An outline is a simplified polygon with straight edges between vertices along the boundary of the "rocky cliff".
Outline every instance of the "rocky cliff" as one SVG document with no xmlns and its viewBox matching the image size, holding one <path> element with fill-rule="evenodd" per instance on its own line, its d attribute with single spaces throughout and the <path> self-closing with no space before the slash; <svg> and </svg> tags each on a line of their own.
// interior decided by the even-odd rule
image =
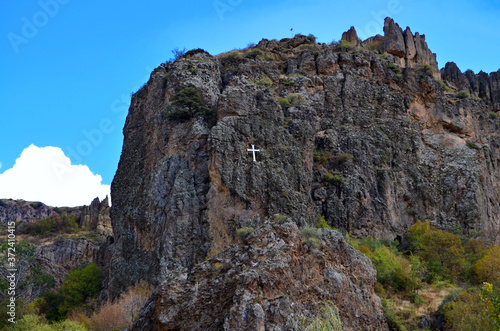
<svg viewBox="0 0 500 331">
<path fill-rule="evenodd" d="M 54 213 L 60 213 L 65 212 L 79 216 L 80 213 L 79 208 L 55 208 L 44 204 L 40 202 L 31 202 L 22 200 L 4 199 L 0 199 L 0 223 L 6 224 L 11 221 L 16 221 L 20 224 L 26 224 L 34 222 L 50 216 Z"/>
<path fill-rule="evenodd" d="M 54 207 L 48 206 L 40 202 L 31 202 L 22 200 L 4 199 L 0 199 L 0 223 L 6 224 L 11 221 L 16 221 L 19 227 L 29 224 L 56 214 L 60 215 L 64 213 L 74 215 L 77 219 L 80 227 L 93 231 L 96 231 L 104 236 L 112 235 L 112 231 L 110 215 L 110 210 L 108 197 L 101 201 L 96 197 L 88 206 L 70 207 Z"/>
<path fill-rule="evenodd" d="M 289 303 L 300 301 L 301 278 L 290 277 L 290 294 L 276 284 L 276 296 L 258 296 L 258 288 L 243 270 L 249 270 L 257 274 L 272 274 L 268 266 L 243 263 L 240 268 L 228 267 L 227 283 L 235 286 L 224 290 L 217 281 L 219 274 L 210 265 L 222 260 L 237 263 L 235 255 L 255 250 L 265 259 L 267 242 L 249 241 L 249 247 L 242 247 L 236 235 L 238 228 L 261 228 L 262 236 L 279 230 L 264 222 L 276 214 L 286 215 L 298 226 L 315 225 L 318 214 L 324 215 L 330 225 L 358 237 L 370 235 L 382 238 L 398 238 L 417 220 L 428 220 L 440 228 L 458 228 L 466 234 L 478 234 L 498 242 L 500 199 L 498 174 L 500 142 L 495 104 L 498 96 L 492 73 L 487 89 L 482 74 L 466 86 L 478 92 L 478 98 L 463 96 L 457 83 L 463 77 L 455 73 L 456 83 L 445 71 L 441 82 L 434 55 L 429 49 L 423 35 L 402 29 L 390 19 L 385 19 L 384 34 L 360 42 L 353 28 L 343 35 L 344 42 L 328 45 L 315 43 L 313 38 L 298 35 L 291 39 L 263 40 L 255 47 L 214 56 L 199 51 L 156 68 L 145 86 L 134 94 L 124 129 L 124 145 L 118 169 L 112 185 L 111 219 L 114 234 L 107 292 L 111 299 L 140 279 L 162 286 L 156 295 L 156 307 L 149 310 L 145 324 L 168 330 L 187 322 L 184 313 L 167 314 L 172 309 L 198 309 L 200 315 L 188 324 L 193 326 L 206 320 L 203 303 L 197 303 L 196 293 L 202 293 L 209 300 L 223 297 L 224 320 L 212 321 L 214 330 L 225 325 L 239 327 L 242 316 L 251 316 L 257 325 L 274 326 L 276 297 Z M 357 272 L 352 260 L 336 239 L 327 240 L 319 256 L 304 254 L 301 240 L 285 240 L 285 260 L 299 259 L 282 266 L 285 273 L 295 273 L 300 263 L 310 263 L 320 276 L 316 280 L 329 280 L 327 264 L 343 273 L 352 302 L 367 300 L 367 321 L 379 320 L 379 306 L 371 288 L 372 276 L 368 275 L 359 283 L 349 278 Z M 357 316 L 335 292 L 334 287 L 319 286 L 315 298 L 331 299 L 339 307 L 344 325 L 358 327 Z M 301 306 L 313 316 L 315 310 L 306 299 Z M 262 300 L 258 307 L 249 303 L 253 297 Z M 249 150 L 253 145 L 257 150 L 255 163 Z M 183 294 L 192 301 L 178 299 Z M 246 290 L 254 294 L 245 297 Z"/>
</svg>

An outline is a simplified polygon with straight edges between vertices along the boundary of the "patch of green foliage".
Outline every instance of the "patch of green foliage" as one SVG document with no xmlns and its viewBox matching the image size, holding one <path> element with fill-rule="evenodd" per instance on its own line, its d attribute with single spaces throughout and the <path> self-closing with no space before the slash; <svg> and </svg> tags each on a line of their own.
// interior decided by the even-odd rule
<svg viewBox="0 0 500 331">
<path fill-rule="evenodd" d="M 279 215 L 275 215 L 274 218 L 275 221 L 280 224 L 284 222 L 288 217 L 285 215 L 277 214 Z"/>
<path fill-rule="evenodd" d="M 469 289 L 453 294 L 445 299 L 441 308 L 446 324 L 447 329 L 452 330 L 466 331 L 467 330 L 493 330 L 493 322 L 488 318 L 487 309 L 487 304 L 481 300 L 478 289 Z"/>
<path fill-rule="evenodd" d="M 443 80 L 438 80 L 438 83 L 441 89 L 442 90 L 447 92 L 451 92 L 452 91 L 452 87 L 451 89 Z"/>
<path fill-rule="evenodd" d="M 345 40 L 340 40 L 338 44 L 336 45 L 336 49 L 340 51 L 347 52 L 353 51 L 357 48 L 349 42 Z"/>
<path fill-rule="evenodd" d="M 203 49 L 199 48 L 195 49 L 193 49 L 186 52 L 183 56 L 185 58 L 189 58 L 196 54 L 200 54 L 199 53 L 210 55 L 208 52 Z"/>
<path fill-rule="evenodd" d="M 77 268 L 71 271 L 57 291 L 45 292 L 43 299 L 39 301 L 40 311 L 45 314 L 46 318 L 50 321 L 60 321 L 64 319 L 68 313 L 76 308 L 81 306 L 85 303 L 87 299 L 91 299 L 97 295 L 99 291 L 102 278 L 102 271 L 94 262 L 82 268 Z"/>
<path fill-rule="evenodd" d="M 313 152 L 313 157 L 314 161 L 320 164 L 325 164 L 328 160 L 328 156 L 327 152 L 324 151 L 320 151 L 318 150 Z"/>
<path fill-rule="evenodd" d="M 252 227 L 242 227 L 244 228 L 237 229 L 236 234 L 240 239 L 244 239 L 250 234 L 256 230 Z"/>
<path fill-rule="evenodd" d="M 74 233 L 79 231 L 79 227 L 78 225 L 76 216 L 69 214 L 63 213 L 62 215 L 56 214 L 38 221 L 26 225 L 20 229 L 20 233 L 34 235 L 36 236 L 41 235 L 45 235 L 61 233 Z"/>
<path fill-rule="evenodd" d="M 492 111 L 488 113 L 490 114 L 489 115 L 490 119 L 494 119 L 495 120 L 499 118 L 499 114 L 496 112 Z"/>
<path fill-rule="evenodd" d="M 470 93 L 466 91 L 462 90 L 456 93 L 456 97 L 460 98 L 461 99 L 466 99 L 470 98 Z"/>
<path fill-rule="evenodd" d="M 479 150 L 481 148 L 478 145 L 471 141 L 467 141 L 466 144 L 466 146 L 470 148 L 471 149 Z"/>
<path fill-rule="evenodd" d="M 324 215 L 319 214 L 318 217 L 318 221 L 316 227 L 319 228 L 325 228 L 330 230 L 334 230 L 327 222 Z"/>
<path fill-rule="evenodd" d="M 216 120 L 217 114 L 215 110 L 212 110 L 206 107 L 198 90 L 192 87 L 188 87 L 183 89 L 172 96 L 170 100 L 173 106 L 167 106 L 167 110 L 169 111 L 166 116 L 168 119 L 179 120 L 181 121 L 190 119 L 194 116 L 201 116 L 208 121 L 210 125 L 214 125 Z"/>
<path fill-rule="evenodd" d="M 398 78 L 401 78 L 402 76 L 402 72 L 400 67 L 393 63 L 391 63 L 387 65 L 387 68 L 394 72 Z"/>
<path fill-rule="evenodd" d="M 287 96 L 286 97 L 279 100 L 279 103 L 283 109 L 288 109 L 286 108 L 294 107 L 298 106 L 304 102 L 303 98 L 301 94 L 297 94 L 295 93 Z"/>
<path fill-rule="evenodd" d="M 253 59 L 257 59 L 262 61 L 264 58 L 265 53 L 260 49 L 256 48 L 252 48 L 254 49 L 249 50 L 245 56 L 247 58 Z"/>
<path fill-rule="evenodd" d="M 68 330 L 75 331 L 87 331 L 88 329 L 83 323 L 67 320 L 62 321 L 53 323 L 49 323 L 44 317 L 34 314 L 25 314 L 23 317 L 16 320 L 16 324 L 7 330 L 16 331 L 64 331 Z"/>
<path fill-rule="evenodd" d="M 316 43 L 316 39 L 317 39 L 313 34 L 309 34 L 307 37 L 312 43 Z"/>
<path fill-rule="evenodd" d="M 268 88 L 272 86 L 272 80 L 268 77 L 264 77 L 261 79 L 254 79 L 253 83 L 262 88 Z"/>
<path fill-rule="evenodd" d="M 422 64 L 417 67 L 417 72 L 421 78 L 430 77 L 433 75 L 434 71 L 434 70 L 430 65 L 426 64 Z"/>
<path fill-rule="evenodd" d="M 296 84 L 295 81 L 288 79 L 286 80 L 285 80 L 282 82 L 280 83 L 284 86 L 288 87 L 293 86 L 293 87 L 297 85 Z"/>
<path fill-rule="evenodd" d="M 333 185 L 339 186 L 345 184 L 345 178 L 339 175 L 339 174 L 337 171 L 329 170 L 323 175 L 323 180 L 335 184 Z"/>
<path fill-rule="evenodd" d="M 321 238 L 321 236 L 317 228 L 309 226 L 305 226 L 300 229 L 302 239 L 304 243 L 311 246 L 315 248 L 319 248 L 323 246 L 323 242 Z"/>
<path fill-rule="evenodd" d="M 239 51 L 235 50 L 230 52 L 229 52 L 224 55 L 224 59 L 230 62 L 237 62 L 243 58 Z"/>
</svg>

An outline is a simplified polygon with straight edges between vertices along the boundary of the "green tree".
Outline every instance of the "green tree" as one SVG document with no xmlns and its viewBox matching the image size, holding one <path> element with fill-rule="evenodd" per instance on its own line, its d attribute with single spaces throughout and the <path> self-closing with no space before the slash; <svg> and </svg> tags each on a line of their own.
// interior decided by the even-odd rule
<svg viewBox="0 0 500 331">
<path fill-rule="evenodd" d="M 61 286 L 57 291 L 47 292 L 43 295 L 43 301 L 38 303 L 42 313 L 45 313 L 46 318 L 50 321 L 58 321 L 64 319 L 68 312 L 85 303 L 86 300 L 94 297 L 99 291 L 102 278 L 102 271 L 94 262 L 82 268 L 73 269 L 63 282 Z"/>
<path fill-rule="evenodd" d="M 481 288 L 480 298 L 482 302 L 486 303 L 486 311 L 490 320 L 494 326 L 494 330 L 500 330 L 500 288 L 491 284 L 486 282 Z"/>
<path fill-rule="evenodd" d="M 476 277 L 477 281 L 482 282 L 496 282 L 500 280 L 500 246 L 494 246 L 487 250 L 485 255 L 480 259 L 477 262 L 474 266 L 473 270 Z"/>
</svg>

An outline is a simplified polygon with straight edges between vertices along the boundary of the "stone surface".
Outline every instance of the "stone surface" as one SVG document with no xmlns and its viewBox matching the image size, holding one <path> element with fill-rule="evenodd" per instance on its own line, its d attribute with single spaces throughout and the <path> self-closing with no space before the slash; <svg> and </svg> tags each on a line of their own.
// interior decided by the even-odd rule
<svg viewBox="0 0 500 331">
<path fill-rule="evenodd" d="M 357 46 L 361 45 L 361 40 L 360 40 L 354 27 L 351 27 L 350 29 L 342 34 L 342 36 L 341 40 L 345 40 L 352 44 L 353 46 Z"/>
<path fill-rule="evenodd" d="M 81 212 L 80 207 L 70 208 L 66 207 L 60 208 L 55 208 L 44 204 L 40 202 L 33 202 L 21 200 L 5 199 L 0 199 L 0 223 L 6 224 L 11 221 L 16 221 L 20 225 L 31 223 L 48 217 L 54 213 L 60 213 L 64 212 L 79 216 Z"/>
<path fill-rule="evenodd" d="M 80 227 L 96 232 L 105 236 L 112 236 L 113 232 L 111 224 L 110 212 L 110 208 L 108 202 L 108 196 L 101 202 L 98 197 L 94 199 L 89 206 L 83 206 L 80 218 Z"/>
<path fill-rule="evenodd" d="M 380 299 L 373 293 L 373 287 L 376 282 L 376 272 L 369 259 L 346 243 L 340 233 L 324 229 L 318 230 L 323 245 L 319 250 L 303 240 L 295 223 L 280 224 L 266 224 L 249 235 L 241 245 L 235 246 L 197 266 L 186 275 L 178 275 L 165 281 L 155 295 L 140 319 L 135 324 L 132 330 L 288 330 L 304 316 L 312 321 L 327 301 L 336 304 L 345 330 L 388 330 L 381 308 Z"/>
<path fill-rule="evenodd" d="M 394 23 L 393 19 L 389 18 L 386 18 L 384 24 L 384 38 L 380 46 L 380 52 L 386 52 L 396 56 L 402 58 L 406 55 L 405 39 L 404 39 L 402 31 L 398 24 Z"/>
</svg>

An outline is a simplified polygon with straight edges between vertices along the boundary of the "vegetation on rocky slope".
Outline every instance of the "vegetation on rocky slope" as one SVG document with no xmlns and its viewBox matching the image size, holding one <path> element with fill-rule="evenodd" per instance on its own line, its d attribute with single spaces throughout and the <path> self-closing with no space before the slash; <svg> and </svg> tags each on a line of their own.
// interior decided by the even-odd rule
<svg viewBox="0 0 500 331">
<path fill-rule="evenodd" d="M 401 242 L 378 240 L 372 237 L 361 239 L 350 239 L 351 244 L 371 259 L 377 271 L 377 284 L 374 289 L 381 298 L 385 313 L 391 330 L 407 330 L 443 327 L 447 330 L 495 330 L 496 324 L 500 321 L 495 313 L 500 292 L 499 282 L 500 278 L 500 247 L 495 245 L 490 246 L 481 240 L 438 229 L 425 222 L 419 221 L 410 228 Z M 438 316 L 444 317 L 444 323 L 438 325 Z M 442 293 L 448 294 L 445 298 Z"/>
</svg>

